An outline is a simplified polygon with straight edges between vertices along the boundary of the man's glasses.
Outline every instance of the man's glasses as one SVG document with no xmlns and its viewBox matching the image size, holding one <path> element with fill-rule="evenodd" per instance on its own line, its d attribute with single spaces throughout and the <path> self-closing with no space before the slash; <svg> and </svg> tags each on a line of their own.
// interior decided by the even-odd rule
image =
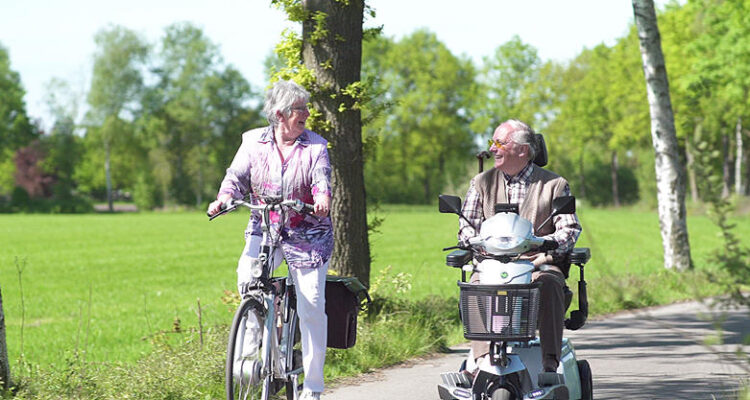
<svg viewBox="0 0 750 400">
<path fill-rule="evenodd" d="M 303 105 L 305 106 L 292 107 L 291 110 L 292 112 L 296 112 L 294 111 L 301 113 L 308 112 L 309 110 L 307 105 Z"/>
<path fill-rule="evenodd" d="M 499 140 L 493 139 L 489 139 L 488 142 L 488 146 L 491 147 L 494 145 L 497 149 L 501 149 L 506 146 L 511 142 L 509 141 L 503 142 Z"/>
</svg>

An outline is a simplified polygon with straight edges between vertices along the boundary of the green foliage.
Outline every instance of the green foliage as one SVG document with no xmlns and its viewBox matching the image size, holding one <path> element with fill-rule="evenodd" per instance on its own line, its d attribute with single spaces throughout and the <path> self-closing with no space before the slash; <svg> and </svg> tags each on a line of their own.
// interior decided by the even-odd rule
<svg viewBox="0 0 750 400">
<path fill-rule="evenodd" d="M 282 39 L 275 48 L 275 53 L 278 58 L 276 63 L 268 61 L 266 65 L 271 77 L 272 82 L 279 79 L 292 80 L 306 88 L 311 94 L 311 101 L 310 116 L 306 123 L 308 128 L 327 137 L 333 146 L 335 141 L 326 135 L 334 128 L 333 122 L 324 115 L 316 103 L 327 98 L 337 101 L 338 105 L 335 111 L 341 114 L 349 110 L 360 111 L 373 101 L 373 88 L 370 80 L 365 79 L 361 81 L 350 82 L 341 85 L 337 82 L 320 83 L 314 71 L 305 64 L 302 58 L 303 38 L 293 30 L 287 29 L 282 34 Z M 328 15 L 321 11 L 310 12 L 300 0 L 272 0 L 272 4 L 286 12 L 290 21 L 298 22 L 303 24 L 310 23 L 311 28 L 305 39 L 312 47 L 322 45 L 323 39 L 329 39 L 332 34 L 328 28 L 327 23 Z M 333 57 L 321 62 L 320 67 L 326 70 L 332 70 Z M 342 7 L 350 7 L 349 1 L 338 1 Z M 336 36 L 333 40 L 340 41 L 347 39 Z"/>
<path fill-rule="evenodd" d="M 429 203 L 448 184 L 465 177 L 464 165 L 474 147 L 472 134 L 469 128 L 469 108 L 475 92 L 474 70 L 470 62 L 455 56 L 430 32 L 418 31 L 398 42 L 383 37 L 366 43 L 363 50 L 363 76 L 371 79 L 384 103 L 393 102 L 386 115 L 382 114 L 365 127 L 363 136 L 377 141 L 378 145 L 368 148 L 365 177 L 368 188 L 367 195 L 372 200 L 393 203 Z"/>
<path fill-rule="evenodd" d="M 130 30 L 117 26 L 111 26 L 99 31 L 94 38 L 98 48 L 94 58 L 94 64 L 91 88 L 88 94 L 88 101 L 92 109 L 90 118 L 94 121 L 101 123 L 108 117 L 122 118 L 121 112 L 136 111 L 131 108 L 135 104 L 143 85 L 142 66 L 149 52 L 149 48 L 137 34 Z"/>
<path fill-rule="evenodd" d="M 13 190 L 11 196 L 9 205 L 10 209 L 9 211 L 31 211 L 31 198 L 26 190 L 20 186 L 16 186 Z"/>
<path fill-rule="evenodd" d="M 517 35 L 508 41 L 498 46 L 493 55 L 485 58 L 477 80 L 481 86 L 481 96 L 477 96 L 475 108 L 476 119 L 472 123 L 472 127 L 475 131 L 483 133 L 485 137 L 491 137 L 496 127 L 502 122 L 510 118 L 522 120 L 540 129 L 545 116 L 550 110 L 553 98 L 545 95 L 551 93 L 549 86 L 555 82 L 542 74 L 543 64 L 535 48 L 522 42 Z"/>
<path fill-rule="evenodd" d="M 435 193 L 461 186 L 474 171 L 465 167 L 472 162 L 478 136 L 486 138 L 501 120 L 518 117 L 545 134 L 550 154 L 550 169 L 568 178 L 576 195 L 592 204 L 612 204 L 611 184 L 612 154 L 620 158 L 620 203 L 628 203 L 635 189 L 642 204 L 655 204 L 650 123 L 636 30 L 632 26 L 619 40 L 582 50 L 573 60 L 563 63 L 541 60 L 536 49 L 514 36 L 475 66 L 452 53 L 430 32 L 417 31 L 398 40 L 378 37 L 383 27 L 365 29 L 362 80 L 336 89 L 321 84 L 301 59 L 303 39 L 294 29 L 286 30 L 268 66 L 270 79 L 294 79 L 313 92 L 313 99 L 334 99 L 333 112 L 361 111 L 368 201 L 422 203 L 433 201 Z M 211 42 L 197 26 L 179 23 L 167 28 L 159 44 L 146 43 L 138 34 L 118 26 L 108 26 L 97 33 L 92 83 L 86 96 L 91 107 L 84 123 L 72 126 L 86 131 L 77 153 L 71 160 L 54 159 L 74 166 L 69 184 L 74 191 L 98 199 L 104 198 L 106 183 L 103 166 L 109 154 L 114 192 L 131 193 L 147 208 L 172 203 L 196 205 L 213 196 L 218 179 L 237 148 L 241 131 L 264 124 L 257 107 L 248 106 L 259 97 L 235 68 L 224 64 L 217 45 Z M 738 121 L 748 121 L 750 106 L 750 27 L 747 1 L 693 0 L 668 4 L 658 17 L 666 61 L 678 138 L 685 145 L 705 141 L 716 149 Z M 11 68 L 6 50 L 0 47 L 0 195 L 6 205 L 14 185 L 12 160 L 16 150 L 40 135 L 26 117 L 20 78 Z M 310 44 L 336 40 L 323 12 L 310 12 L 301 0 L 274 0 L 270 3 L 286 12 L 290 21 L 304 23 Z M 308 127 L 325 135 L 334 127 L 319 109 L 312 109 Z M 63 126 L 72 115 L 60 100 L 51 111 Z M 320 60 L 321 68 L 334 68 L 333 59 Z M 52 95 L 61 95 L 62 87 L 51 85 Z M 358 4 L 340 0 L 337 5 L 347 8 Z M 722 168 L 719 158 L 711 163 L 710 168 Z M 365 14 L 374 15 L 374 10 L 365 4 Z M 56 160 L 44 161 L 48 171 Z M 730 141 L 728 151 L 737 147 Z"/>
<path fill-rule="evenodd" d="M 412 358 L 444 349 L 460 340 L 458 325 L 457 298 L 447 299 L 433 296 L 418 300 L 387 297 L 373 298 L 373 306 L 366 316 L 360 318 L 356 347 L 345 350 L 329 350 L 326 359 L 326 377 L 330 378 L 360 374 L 377 368 L 394 364 Z"/>
<path fill-rule="evenodd" d="M 98 33 L 96 38 L 98 47 L 91 90 L 88 97 L 92 110 L 87 117 L 88 121 L 81 159 L 76 165 L 74 177 L 81 192 L 102 200 L 106 189 L 105 163 L 110 162 L 113 189 L 118 193 L 131 193 L 140 209 L 149 209 L 169 203 L 197 205 L 214 195 L 217 183 L 238 147 L 241 132 L 264 123 L 258 109 L 248 106 L 255 94 L 236 68 L 224 65 L 216 45 L 209 40 L 200 29 L 190 24 L 175 24 L 166 28 L 157 52 L 133 32 L 120 27 L 111 27 Z M 151 62 L 146 73 L 146 59 Z"/>
<path fill-rule="evenodd" d="M 14 151 L 9 149 L 3 149 L 0 158 L 0 198 L 8 196 L 15 186 L 15 180 L 14 176 L 16 168 L 13 158 Z"/>
<path fill-rule="evenodd" d="M 578 182 L 574 181 L 571 183 L 576 193 L 582 192 L 586 193 L 585 201 L 593 206 L 606 206 L 613 203 L 612 190 L 606 190 L 612 187 L 612 179 L 609 161 L 596 156 L 596 154 L 589 154 L 584 165 L 582 173 L 585 177 L 583 190 Z M 618 185 L 621 204 L 633 204 L 639 200 L 639 182 L 632 167 L 622 164 L 618 170 Z M 572 174 L 569 176 L 575 176 L 578 174 Z"/>
<path fill-rule="evenodd" d="M 750 247 L 742 244 L 740 238 L 735 231 L 736 223 L 729 219 L 734 209 L 731 199 L 722 196 L 721 186 L 721 176 L 712 172 L 711 168 L 702 168 L 698 167 L 698 181 L 703 194 L 703 199 L 709 206 L 709 214 L 714 222 L 719 227 L 722 245 L 713 252 L 721 272 L 710 276 L 712 280 L 720 284 L 729 296 L 725 301 L 729 305 L 750 305 L 750 297 L 746 293 L 750 283 Z M 699 165 L 708 164 L 720 156 L 718 151 L 712 151 L 707 142 L 702 142 L 697 145 L 699 157 L 697 161 Z"/>
<path fill-rule="evenodd" d="M 19 74 L 11 69 L 9 54 L 5 47 L 0 42 L 0 158 L 1 163 L 8 154 L 8 150 L 15 150 L 26 145 L 38 136 L 38 132 L 27 117 L 24 99 L 25 91 L 22 86 Z"/>
<path fill-rule="evenodd" d="M 614 202 L 611 176 L 616 166 L 612 162 L 612 153 L 622 154 L 643 148 L 649 135 L 649 117 L 644 86 L 631 84 L 642 77 L 637 47 L 637 40 L 632 29 L 631 34 L 621 40 L 612 48 L 602 45 L 584 51 L 572 61 L 563 73 L 559 95 L 562 100 L 558 106 L 559 113 L 549 125 L 547 139 L 550 156 L 550 168 L 568 178 L 575 190 L 576 195 L 594 204 L 610 204 Z M 629 163 L 616 169 L 621 204 L 634 201 L 632 194 L 637 193 L 639 184 L 648 184 L 644 181 L 632 182 L 633 175 L 630 171 L 637 168 L 636 159 L 628 158 Z M 592 160 L 597 164 L 594 168 Z"/>
<path fill-rule="evenodd" d="M 133 201 L 139 210 L 151 210 L 159 206 L 163 205 L 163 200 L 154 179 L 151 174 L 143 173 L 137 177 L 134 188 Z"/>
<path fill-rule="evenodd" d="M 16 370 L 16 399 L 51 399 L 66 398 L 87 399 L 110 398 L 144 399 L 208 399 L 221 398 L 223 394 L 225 344 L 228 328 L 224 323 L 201 332 L 195 330 L 160 332 L 150 337 L 157 344 L 152 352 L 131 363 L 107 361 L 93 362 L 86 359 L 86 354 L 76 350 L 69 353 L 60 366 L 39 367 L 23 361 Z M 339 377 L 357 374 L 443 349 L 460 338 L 455 299 L 447 300 L 435 297 L 411 301 L 406 296 L 376 298 L 378 309 L 371 309 L 359 319 L 357 345 L 348 350 L 328 349 L 326 361 L 326 380 L 330 382 Z"/>
<path fill-rule="evenodd" d="M 142 160 L 143 149 L 134 134 L 135 130 L 133 122 L 139 110 L 140 100 L 144 86 L 143 68 L 150 51 L 149 46 L 135 32 L 119 26 L 111 26 L 99 31 L 94 38 L 98 48 L 94 58 L 93 76 L 87 98 L 90 109 L 86 116 L 88 129 L 85 138 L 85 153 L 75 173 L 75 178 L 80 181 L 83 191 L 93 195 L 97 189 L 102 192 L 133 187 L 135 173 Z M 111 179 L 112 187 L 107 187 L 107 178 Z M 109 173 L 104 165 L 110 165 Z"/>
<path fill-rule="evenodd" d="M 168 341 L 176 343 L 159 346 L 151 353 L 138 360 L 135 365 L 117 362 L 95 362 L 87 361 L 84 354 L 74 352 L 66 357 L 66 362 L 58 367 L 38 368 L 26 364 L 18 383 L 14 399 L 57 399 L 61 398 L 84 399 L 118 398 L 127 399 L 212 399 L 221 398 L 223 394 L 223 371 L 225 343 L 227 332 L 224 326 L 201 333 L 177 333 Z"/>
</svg>

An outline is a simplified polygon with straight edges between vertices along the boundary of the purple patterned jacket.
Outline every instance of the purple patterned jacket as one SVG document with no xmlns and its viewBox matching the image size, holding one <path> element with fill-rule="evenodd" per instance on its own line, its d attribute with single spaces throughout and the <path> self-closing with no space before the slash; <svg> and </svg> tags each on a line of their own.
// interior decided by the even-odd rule
<svg viewBox="0 0 750 400">
<path fill-rule="evenodd" d="M 283 199 L 297 199 L 313 205 L 316 197 L 324 195 L 331 196 L 330 178 L 331 170 L 327 149 L 327 141 L 312 131 L 306 130 L 297 138 L 295 147 L 283 164 L 273 138 L 273 126 L 246 131 L 242 136 L 242 142 L 221 184 L 219 194 L 229 194 L 234 198 L 243 198 L 248 195 L 252 204 L 263 204 L 263 197 L 279 197 Z M 288 265 L 292 268 L 316 268 L 328 261 L 333 250 L 333 227 L 329 217 L 317 219 L 313 216 L 300 214 L 288 209 L 285 220 L 281 222 L 279 213 L 271 213 L 271 233 L 279 232 L 281 236 L 281 248 Z M 250 235 L 262 236 L 262 220 L 260 212 L 254 211 L 245 233 L 246 238 Z"/>
</svg>

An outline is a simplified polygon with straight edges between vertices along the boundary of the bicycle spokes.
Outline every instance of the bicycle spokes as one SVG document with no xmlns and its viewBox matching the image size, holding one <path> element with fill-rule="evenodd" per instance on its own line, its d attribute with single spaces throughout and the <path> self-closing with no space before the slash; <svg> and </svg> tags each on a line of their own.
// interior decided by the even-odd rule
<svg viewBox="0 0 750 400">
<path fill-rule="evenodd" d="M 249 302 L 242 305 L 241 310 L 235 318 L 233 324 L 231 340 L 232 341 L 230 358 L 228 362 L 229 373 L 227 390 L 228 398 L 232 400 L 263 399 L 268 398 L 268 390 L 270 378 L 268 369 L 264 367 L 264 356 L 268 357 L 262 338 L 263 329 L 261 323 L 263 314 L 256 302 Z"/>
</svg>

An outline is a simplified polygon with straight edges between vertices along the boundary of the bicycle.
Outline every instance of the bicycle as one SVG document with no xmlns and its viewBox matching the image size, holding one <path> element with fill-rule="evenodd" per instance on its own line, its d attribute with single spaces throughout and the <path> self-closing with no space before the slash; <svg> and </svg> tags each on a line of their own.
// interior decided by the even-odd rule
<svg viewBox="0 0 750 400">
<path fill-rule="evenodd" d="M 252 267 L 254 282 L 243 289 L 242 301 L 234 315 L 228 339 L 225 380 L 227 400 L 246 399 L 268 399 L 285 387 L 287 400 L 297 400 L 302 389 L 301 377 L 304 373 L 301 360 L 301 350 L 294 346 L 299 342 L 298 329 L 299 321 L 296 311 L 296 299 L 294 286 L 287 283 L 287 277 L 273 277 L 273 256 L 279 244 L 279 233 L 274 238 L 270 229 L 270 211 L 280 212 L 283 222 L 287 208 L 297 212 L 313 214 L 313 206 L 297 200 L 283 200 L 276 198 L 264 199 L 265 204 L 256 205 L 240 200 L 231 199 L 222 206 L 222 210 L 213 216 L 209 215 L 210 220 L 241 207 L 261 211 L 262 216 L 263 244 L 270 238 L 270 245 L 261 246 L 257 264 Z M 243 353 L 245 342 L 246 322 L 251 316 L 261 322 L 260 337 L 253 338 L 258 345 L 257 351 L 249 358 Z"/>
</svg>

